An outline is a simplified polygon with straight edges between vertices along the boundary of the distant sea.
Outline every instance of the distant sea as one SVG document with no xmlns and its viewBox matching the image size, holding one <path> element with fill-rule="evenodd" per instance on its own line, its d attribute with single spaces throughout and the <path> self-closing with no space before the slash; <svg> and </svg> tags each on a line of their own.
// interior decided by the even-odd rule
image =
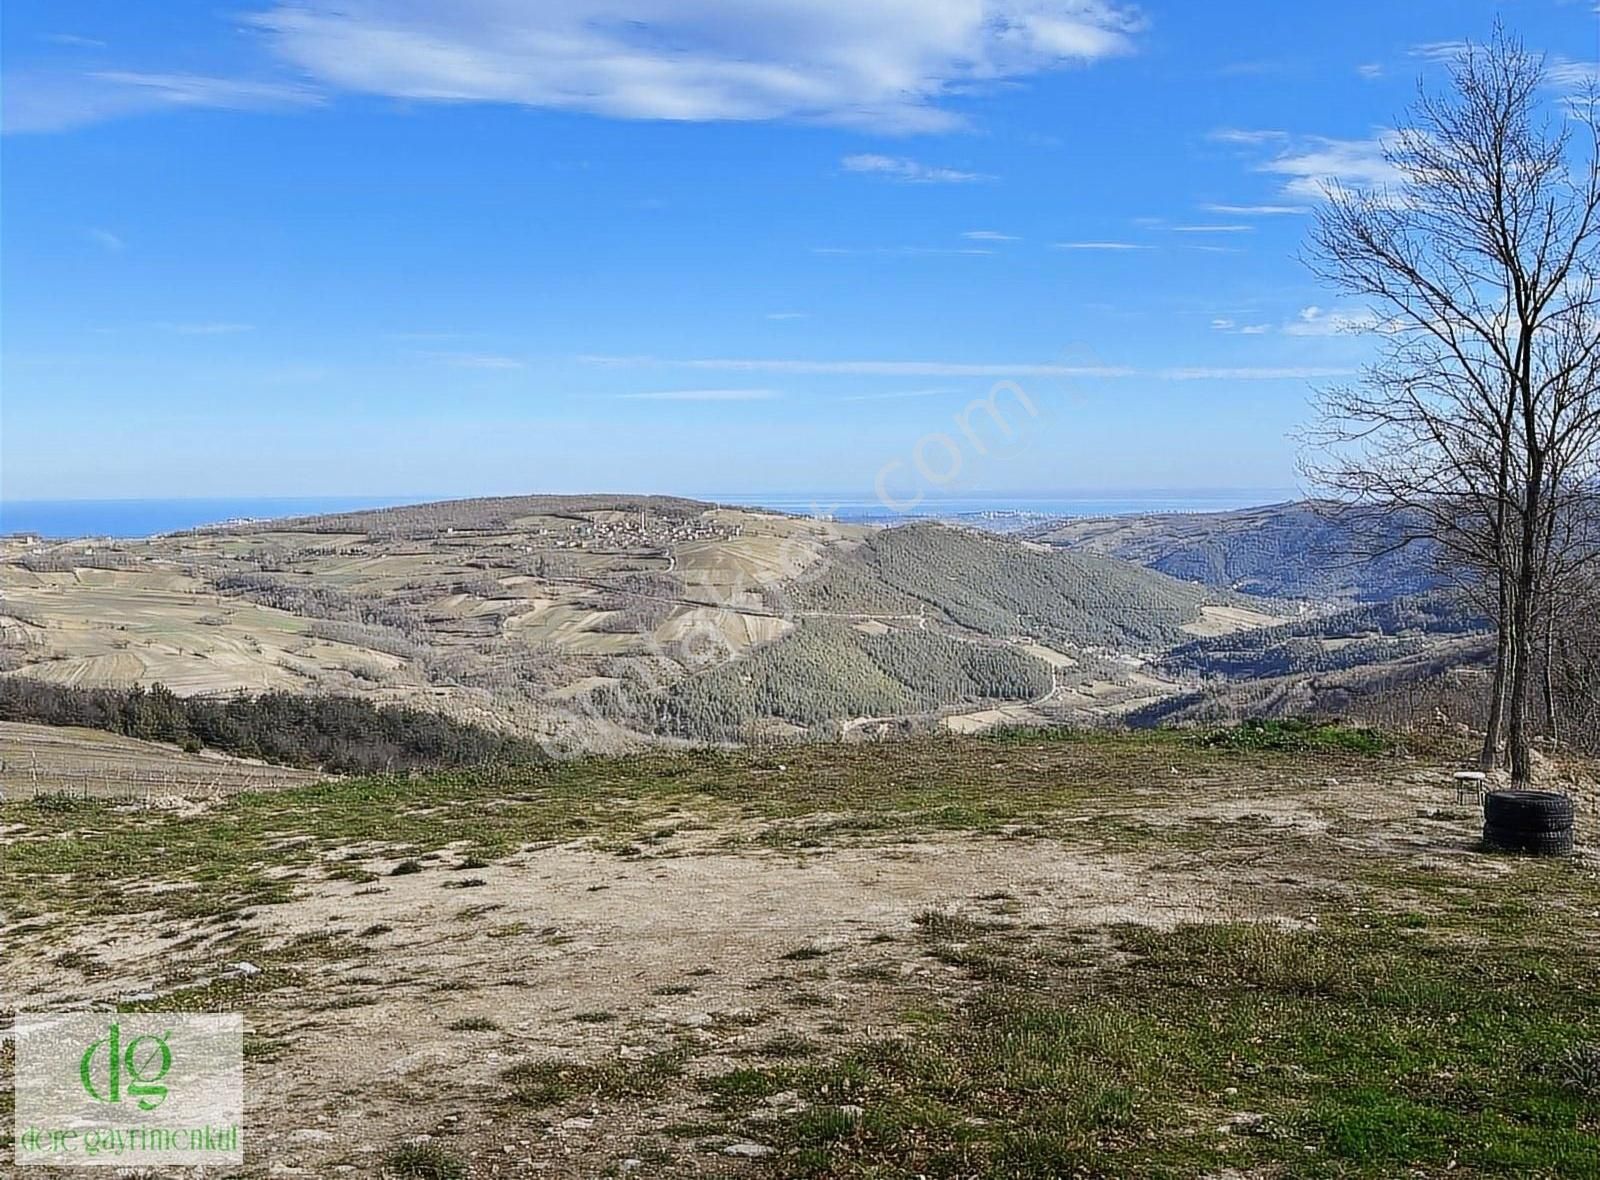
<svg viewBox="0 0 1600 1180">
<path fill-rule="evenodd" d="M 1005 493 L 974 493 L 958 496 L 929 496 L 902 509 L 873 497 L 850 493 L 802 493 L 707 496 L 722 502 L 741 503 L 807 515 L 827 515 L 846 522 L 881 522 L 907 518 L 947 519 L 1005 514 L 1050 517 L 1080 517 L 1165 512 L 1219 512 L 1304 498 L 1304 492 L 1293 488 L 1119 491 L 1023 494 Z"/>
<path fill-rule="evenodd" d="M 872 497 L 854 493 L 720 493 L 697 498 L 808 515 L 827 515 L 846 522 L 884 522 L 907 518 L 949 519 L 997 514 L 1036 516 L 1090 516 L 1156 512 L 1195 512 L 1222 511 L 1299 498 L 1302 493 L 1292 489 L 1114 491 L 1027 495 L 998 493 L 928 498 L 901 512 Z M 0 502 L 0 534 L 35 533 L 48 538 L 97 537 L 132 538 L 245 519 L 270 519 L 342 512 L 421 502 L 439 497 L 422 496 L 77 500 L 20 500 Z"/>
<path fill-rule="evenodd" d="M 240 519 L 268 519 L 340 512 L 410 503 L 426 497 L 308 497 L 300 498 L 124 499 L 108 500 L 21 500 L 0 502 L 0 534 L 35 533 L 48 538 L 99 537 L 125 538 L 140 537 Z"/>
</svg>

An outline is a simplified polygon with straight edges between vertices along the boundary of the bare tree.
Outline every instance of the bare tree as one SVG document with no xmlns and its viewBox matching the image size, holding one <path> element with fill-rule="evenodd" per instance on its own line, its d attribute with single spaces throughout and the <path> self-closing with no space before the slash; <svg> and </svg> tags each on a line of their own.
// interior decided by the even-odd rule
<svg viewBox="0 0 1600 1180">
<path fill-rule="evenodd" d="M 1321 278 L 1370 304 L 1379 352 L 1357 385 L 1324 393 L 1309 467 L 1316 478 L 1351 503 L 1403 519 L 1415 535 L 1429 537 L 1486 591 L 1496 610 L 1499 640 L 1483 757 L 1494 761 L 1503 722 L 1513 780 L 1526 782 L 1531 772 L 1531 698 L 1541 630 L 1572 572 L 1587 560 L 1574 519 L 1592 497 L 1593 459 L 1600 442 L 1600 333 L 1596 333 L 1597 265 L 1600 261 L 1600 154 L 1593 93 L 1548 114 L 1545 62 L 1498 26 L 1487 46 L 1467 45 L 1451 65 L 1451 88 L 1439 96 L 1421 90 L 1407 125 L 1384 141 L 1392 182 L 1362 191 L 1331 183 L 1311 240 L 1310 265 Z"/>
</svg>

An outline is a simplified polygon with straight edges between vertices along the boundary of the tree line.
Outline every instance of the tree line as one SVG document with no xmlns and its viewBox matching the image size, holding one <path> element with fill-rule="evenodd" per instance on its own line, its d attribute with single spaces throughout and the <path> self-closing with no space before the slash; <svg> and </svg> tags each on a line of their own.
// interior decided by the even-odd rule
<svg viewBox="0 0 1600 1180">
<path fill-rule="evenodd" d="M 310 696 L 279 692 L 214 699 L 179 697 L 161 684 L 123 689 L 70 687 L 22 677 L 0 678 L 0 721 L 87 727 L 147 741 L 174 743 L 193 753 L 203 749 L 280 764 L 353 774 L 543 761 L 546 757 L 537 743 L 429 712 L 339 695 Z"/>
</svg>

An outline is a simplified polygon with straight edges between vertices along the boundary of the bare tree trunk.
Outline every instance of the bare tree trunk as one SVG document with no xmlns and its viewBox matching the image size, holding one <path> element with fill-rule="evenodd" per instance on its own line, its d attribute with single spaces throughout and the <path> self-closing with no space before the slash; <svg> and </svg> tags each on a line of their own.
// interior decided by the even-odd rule
<svg viewBox="0 0 1600 1180">
<path fill-rule="evenodd" d="M 1554 639 L 1554 611 L 1550 610 L 1547 615 L 1545 626 L 1542 678 L 1543 700 L 1545 712 L 1545 732 L 1552 749 L 1558 748 L 1560 743 L 1560 730 L 1554 683 L 1555 644 Z"/>
<path fill-rule="evenodd" d="M 1534 646 L 1533 628 L 1536 624 L 1537 562 L 1540 516 L 1544 478 L 1543 456 L 1534 451 L 1525 490 L 1520 523 L 1519 567 L 1512 602 L 1513 630 L 1511 648 L 1514 661 L 1509 702 L 1508 749 L 1513 785 L 1526 786 L 1532 779 L 1531 735 L 1529 726 L 1530 674 L 1533 666 Z"/>
<path fill-rule="evenodd" d="M 1505 579 L 1503 573 L 1499 578 L 1496 660 L 1483 746 L 1479 758 L 1480 769 L 1487 771 L 1498 766 L 1503 735 L 1509 659 L 1509 606 Z"/>
</svg>

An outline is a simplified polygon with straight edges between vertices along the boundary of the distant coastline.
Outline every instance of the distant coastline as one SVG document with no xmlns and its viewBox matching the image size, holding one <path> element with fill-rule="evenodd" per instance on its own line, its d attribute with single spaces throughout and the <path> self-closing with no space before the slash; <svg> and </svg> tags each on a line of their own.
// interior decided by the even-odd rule
<svg viewBox="0 0 1600 1180">
<path fill-rule="evenodd" d="M 1183 490 L 1179 489 L 1083 491 L 1056 493 L 970 493 L 958 496 L 929 497 L 904 511 L 896 511 L 867 494 L 840 492 L 745 493 L 725 492 L 695 498 L 802 514 L 828 515 L 843 521 L 885 523 L 898 519 L 949 519 L 1004 514 L 1044 517 L 1094 516 L 1157 512 L 1203 512 L 1224 511 L 1297 498 L 1301 493 L 1291 489 Z M 0 502 L 0 534 L 33 533 L 48 538 L 90 537 L 133 538 L 245 519 L 277 519 L 419 503 L 442 497 L 420 495 L 375 497 L 342 496 L 64 500 L 17 500 Z"/>
</svg>

